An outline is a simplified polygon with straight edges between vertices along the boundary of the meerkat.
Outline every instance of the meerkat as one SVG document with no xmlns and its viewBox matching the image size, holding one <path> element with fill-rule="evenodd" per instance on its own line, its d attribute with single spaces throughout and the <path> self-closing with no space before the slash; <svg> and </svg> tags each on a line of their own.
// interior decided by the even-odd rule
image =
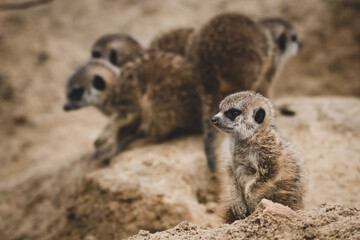
<svg viewBox="0 0 360 240">
<path fill-rule="evenodd" d="M 119 34 L 110 34 L 100 37 L 93 45 L 91 53 L 93 59 L 104 59 L 116 66 L 120 67 L 131 61 L 136 61 L 136 59 L 149 52 L 154 51 L 171 52 L 175 54 L 184 55 L 187 38 L 193 32 L 193 28 L 187 28 L 183 27 L 166 32 L 160 35 L 153 40 L 149 50 L 145 50 L 132 36 L 123 33 Z M 68 100 L 63 109 L 66 111 L 77 109 L 82 107 L 85 101 L 77 101 L 77 96 L 82 96 L 84 88 L 82 83 L 78 82 L 82 79 L 86 79 L 87 78 L 79 75 L 89 73 L 88 68 L 94 68 L 93 64 L 86 64 L 75 69 L 76 77 L 70 77 L 67 84 Z M 104 106 L 97 106 L 100 111 L 109 117 L 112 112 Z M 114 74 L 117 72 L 116 68 L 108 66 L 112 69 L 106 73 L 108 74 Z M 76 85 L 82 86 L 79 89 Z"/>
<path fill-rule="evenodd" d="M 224 140 L 223 147 L 227 172 L 228 176 L 229 191 L 223 203 L 223 216 L 226 222 L 230 223 L 238 219 L 242 219 L 251 214 L 255 209 L 258 203 L 264 198 L 288 206 L 294 210 L 300 210 L 303 206 L 303 175 L 302 164 L 289 142 L 280 136 L 275 127 L 274 116 L 274 109 L 272 104 L 268 99 L 257 93 L 248 91 L 228 95 L 219 105 L 220 112 L 211 118 L 212 124 L 218 129 L 226 134 L 226 139 Z"/>
<path fill-rule="evenodd" d="M 101 37 L 93 44 L 91 52 L 91 58 L 101 58 L 106 59 L 116 66 L 120 67 L 126 63 L 138 57 L 146 51 L 162 51 L 169 52 L 177 54 L 184 56 L 188 38 L 193 33 L 194 29 L 189 27 L 183 27 L 170 30 L 159 35 L 154 38 L 151 42 L 148 49 L 143 48 L 139 42 L 133 37 L 127 34 L 122 33 L 116 34 L 111 34 L 105 35 Z"/>
<path fill-rule="evenodd" d="M 201 119 L 200 100 L 197 91 L 197 84 L 192 77 L 191 67 L 183 57 L 175 54 L 158 51 L 144 54 L 136 61 L 131 61 L 119 69 L 104 59 L 93 59 L 78 68 L 69 78 L 66 91 L 67 99 L 64 109 L 69 110 L 76 109 L 90 105 L 94 106 L 111 117 L 109 123 L 95 142 L 96 152 L 94 157 L 105 159 L 110 158 L 122 150 L 131 142 L 141 137 L 145 137 L 151 141 L 161 141 L 178 132 L 198 133 L 201 129 Z"/>
<path fill-rule="evenodd" d="M 235 13 L 227 13 L 216 16 L 193 33 L 189 40 L 186 50 L 186 56 L 189 61 L 193 63 L 193 70 L 196 77 L 202 86 L 200 90 L 201 94 L 203 117 L 204 140 L 205 150 L 209 167 L 213 173 L 216 169 L 215 165 L 216 160 L 214 147 L 213 147 L 216 134 L 210 123 L 209 119 L 217 110 L 217 106 L 221 99 L 230 94 L 235 92 L 247 90 L 253 90 L 267 96 L 270 84 L 273 78 L 287 59 L 296 54 L 299 48 L 296 32 L 289 22 L 275 18 L 266 18 L 258 21 L 254 21 L 244 15 Z"/>
<path fill-rule="evenodd" d="M 182 28 L 178 28 L 170 30 L 159 35 L 152 40 L 149 46 L 149 50 L 158 51 L 163 51 L 170 52 L 184 56 L 186 51 L 187 43 L 194 31 L 194 28 L 188 27 L 180 27 Z"/>
<path fill-rule="evenodd" d="M 93 44 L 91 52 L 91 58 L 101 58 L 106 59 L 116 66 L 120 67 L 126 63 L 140 56 L 144 52 L 144 48 L 140 44 L 140 43 L 131 36 L 127 34 L 119 33 L 121 34 L 111 34 L 105 35 L 101 37 Z"/>
<path fill-rule="evenodd" d="M 66 93 L 66 102 L 62 108 L 66 111 L 70 111 L 80 109 L 87 106 L 94 106 L 101 112 L 107 116 L 111 116 L 114 111 L 113 107 L 107 99 L 114 90 L 114 86 L 118 83 L 118 79 L 120 76 L 121 70 L 105 59 L 91 59 L 77 67 L 71 74 L 67 80 L 65 91 Z"/>
</svg>

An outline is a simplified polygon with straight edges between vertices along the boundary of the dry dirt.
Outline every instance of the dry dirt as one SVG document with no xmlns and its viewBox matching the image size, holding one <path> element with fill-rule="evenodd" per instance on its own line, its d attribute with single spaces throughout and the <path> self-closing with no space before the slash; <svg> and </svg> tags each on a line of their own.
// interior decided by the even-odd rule
<svg viewBox="0 0 360 240">
<path fill-rule="evenodd" d="M 131 236 L 144 229 L 152 232 L 166 230 L 185 220 L 202 227 L 214 227 L 209 230 L 182 223 L 176 233 L 188 238 L 186 227 L 203 234 L 219 234 L 219 239 L 246 236 L 239 228 L 243 226 L 250 232 L 261 233 L 257 218 L 265 228 L 298 229 L 290 232 L 294 238 L 304 238 L 301 231 L 304 219 L 312 218 L 314 236 L 334 238 L 338 234 L 340 238 L 355 237 L 360 230 L 352 227 L 354 222 L 359 224 L 358 210 L 360 203 L 360 2 L 353 0 L 286 1 L 278 0 L 267 1 L 255 0 L 200 1 L 90 0 L 75 1 L 55 0 L 47 5 L 23 11 L 0 12 L 0 233 L 0 239 L 113 239 Z M 229 226 L 219 226 L 220 222 L 215 213 L 217 202 L 217 180 L 207 172 L 201 136 L 189 136 L 156 145 L 141 146 L 140 142 L 113 160 L 110 165 L 94 161 L 91 156 L 93 150 L 92 143 L 106 122 L 106 118 L 92 108 L 70 113 L 62 112 L 65 80 L 73 68 L 89 56 L 89 49 L 96 38 L 106 33 L 122 31 L 136 36 L 145 47 L 158 32 L 177 26 L 198 26 L 212 16 L 223 11 L 240 11 L 255 18 L 263 16 L 281 16 L 293 22 L 305 46 L 299 55 L 288 63 L 273 89 L 276 106 L 285 106 L 297 112 L 294 117 L 277 116 L 279 130 L 296 145 L 304 157 L 308 172 L 306 211 L 298 213 L 300 219 L 287 226 L 287 222 L 259 212 L 248 219 Z M 335 234 L 324 236 L 334 225 Z M 1 4 L 11 0 L 0 0 Z M 329 214 L 328 208 L 335 208 Z M 253 235 L 260 237 L 269 235 Z"/>
<path fill-rule="evenodd" d="M 360 210 L 355 208 L 348 208 L 337 205 L 328 205 L 324 204 L 315 210 L 307 210 L 296 213 L 279 204 L 278 206 L 272 204 L 263 200 L 253 214 L 244 220 L 238 221 L 230 225 L 226 224 L 213 228 L 208 228 L 200 227 L 188 222 L 182 222 L 174 228 L 166 231 L 153 234 L 147 231 L 142 230 L 135 236 L 128 239 L 135 240 L 144 239 L 149 240 L 172 239 L 209 239 L 213 240 L 244 239 L 322 239 L 360 239 L 360 228 L 359 224 L 360 218 Z"/>
</svg>

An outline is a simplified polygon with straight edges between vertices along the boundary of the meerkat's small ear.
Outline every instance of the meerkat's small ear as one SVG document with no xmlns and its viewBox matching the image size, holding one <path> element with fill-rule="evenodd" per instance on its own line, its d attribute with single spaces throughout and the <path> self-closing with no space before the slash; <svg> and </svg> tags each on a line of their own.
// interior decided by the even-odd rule
<svg viewBox="0 0 360 240">
<path fill-rule="evenodd" d="M 96 74 L 93 80 L 93 85 L 97 90 L 102 91 L 105 89 L 106 85 L 106 84 L 103 78 L 97 75 Z"/>
<path fill-rule="evenodd" d="M 282 33 L 277 40 L 277 42 L 278 46 L 281 51 L 285 51 L 286 47 L 287 39 L 287 37 L 285 33 Z"/>
<path fill-rule="evenodd" d="M 260 124 L 264 121 L 266 114 L 265 110 L 262 108 L 258 108 L 260 109 L 255 110 L 254 119 L 258 124 Z"/>
<path fill-rule="evenodd" d="M 115 50 L 111 50 L 109 58 L 109 60 L 112 64 L 117 65 L 117 52 Z"/>
</svg>

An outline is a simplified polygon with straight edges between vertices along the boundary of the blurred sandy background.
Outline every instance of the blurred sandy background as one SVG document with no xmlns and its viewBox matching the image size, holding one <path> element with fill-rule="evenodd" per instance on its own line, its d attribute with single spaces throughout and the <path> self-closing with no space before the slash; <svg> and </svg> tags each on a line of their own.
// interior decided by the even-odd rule
<svg viewBox="0 0 360 240">
<path fill-rule="evenodd" d="M 299 38 L 303 43 L 303 48 L 299 55 L 290 61 L 273 87 L 273 98 L 287 98 L 277 103 L 291 105 L 293 97 L 306 96 L 327 96 L 314 99 L 316 104 L 309 98 L 292 102 L 296 109 L 304 109 L 294 124 L 291 119 L 278 119 L 285 132 L 298 146 L 302 152 L 310 152 L 306 160 L 310 169 L 310 193 L 307 199 L 308 207 L 314 207 L 323 202 L 336 203 L 359 207 L 360 143 L 360 107 L 359 103 L 360 89 L 360 1 L 350 0 L 289 1 L 281 0 L 207 0 L 201 1 L 179 0 L 166 1 L 154 0 L 56 0 L 42 6 L 16 11 L 0 11 L 0 210 L 0 239 L 50 239 L 65 223 L 63 216 L 65 209 L 72 204 L 76 189 L 72 181 L 81 182 L 84 175 L 99 166 L 80 157 L 92 154 L 92 143 L 106 122 L 105 118 L 92 107 L 69 113 L 63 112 L 62 107 L 65 100 L 64 87 L 66 78 L 77 65 L 89 57 L 91 45 L 100 36 L 107 33 L 125 32 L 135 37 L 145 47 L 155 35 L 172 28 L 184 26 L 199 26 L 215 14 L 228 11 L 234 11 L 244 13 L 254 18 L 269 16 L 281 17 L 292 22 L 298 31 Z M 327 119 L 328 115 L 335 125 L 328 128 L 312 124 L 311 119 Z M 202 159 L 202 147 L 200 137 L 182 139 L 184 144 L 195 143 Z M 0 3 L 21 2 L 8 0 L 0 0 Z M 340 100 L 333 96 L 347 96 Z M 309 136 L 315 139 L 313 145 Z M 309 115 L 306 111 L 315 111 Z"/>
</svg>

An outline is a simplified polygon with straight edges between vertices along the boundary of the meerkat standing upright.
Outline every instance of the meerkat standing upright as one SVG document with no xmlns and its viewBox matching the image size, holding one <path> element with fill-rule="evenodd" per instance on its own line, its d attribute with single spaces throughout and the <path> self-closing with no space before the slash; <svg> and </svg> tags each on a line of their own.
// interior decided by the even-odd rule
<svg viewBox="0 0 360 240">
<path fill-rule="evenodd" d="M 273 77 L 287 59 L 297 53 L 299 47 L 295 31 L 289 23 L 279 19 L 263 19 L 256 22 L 243 15 L 234 13 L 228 13 L 216 16 L 194 33 L 189 41 L 186 52 L 186 56 L 193 64 L 195 73 L 202 86 L 201 90 L 203 118 L 204 139 L 205 151 L 207 156 L 208 164 L 211 170 L 215 172 L 215 152 L 213 147 L 215 136 L 215 132 L 210 123 L 209 119 L 216 111 L 218 103 L 227 95 L 238 91 L 249 90 L 253 90 L 261 93 L 266 96 L 268 95 L 268 90 Z"/>
<path fill-rule="evenodd" d="M 244 218 L 252 213 L 259 202 L 264 198 L 277 202 L 290 207 L 294 210 L 300 210 L 303 206 L 303 191 L 302 167 L 297 155 L 289 143 L 281 137 L 275 128 L 273 104 L 267 99 L 258 93 L 248 91 L 228 95 L 220 104 L 220 112 L 211 118 L 212 123 L 219 129 L 227 134 L 227 138 L 223 145 L 224 150 L 229 159 L 226 159 L 231 192 L 226 193 L 229 195 L 223 204 L 223 216 L 226 222 L 230 223 L 238 219 Z"/>
<path fill-rule="evenodd" d="M 104 159 L 111 158 L 126 147 L 129 143 L 141 137 L 147 138 L 151 141 L 161 141 L 173 134 L 179 132 L 197 133 L 201 131 L 201 121 L 200 100 L 197 91 L 197 85 L 192 76 L 191 67 L 183 57 L 175 54 L 158 51 L 146 53 L 136 60 L 129 62 L 119 69 L 104 59 L 93 59 L 76 69 L 68 79 L 66 91 L 67 99 L 64 109 L 69 110 L 78 109 L 90 105 L 95 106 L 101 111 L 111 117 L 110 121 L 95 143 L 96 150 L 95 157 Z"/>
</svg>

